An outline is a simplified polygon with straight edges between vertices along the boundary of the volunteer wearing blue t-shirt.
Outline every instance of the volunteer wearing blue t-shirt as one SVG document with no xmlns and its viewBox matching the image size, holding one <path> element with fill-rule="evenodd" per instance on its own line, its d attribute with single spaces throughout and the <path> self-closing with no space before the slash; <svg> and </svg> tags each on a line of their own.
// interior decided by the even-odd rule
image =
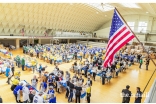
<svg viewBox="0 0 156 104">
<path fill-rule="evenodd" d="M 49 104 L 50 103 L 56 103 L 56 96 L 55 98 L 54 94 L 50 94 Z"/>
<path fill-rule="evenodd" d="M 7 77 L 8 77 L 10 72 L 10 70 L 9 65 L 6 69 L 6 74 L 5 72 L 6 76 Z"/>
<path fill-rule="evenodd" d="M 9 65 L 6 69 L 6 72 L 5 73 L 7 78 L 8 76 L 7 83 L 10 84 L 10 80 L 12 76 L 10 67 Z"/>
<path fill-rule="evenodd" d="M 13 92 L 14 95 L 17 103 L 21 103 L 19 96 L 21 89 L 22 91 L 23 85 L 22 87 L 23 83 L 20 83 L 20 84 L 16 86 Z"/>
<path fill-rule="evenodd" d="M 47 89 L 47 85 L 45 81 L 43 81 L 40 86 L 40 90 L 43 92 L 45 92 Z"/>
<path fill-rule="evenodd" d="M 51 95 L 49 94 L 54 94 L 55 92 L 53 88 L 53 86 L 49 86 L 49 89 L 47 93 L 47 94 Z"/>
</svg>

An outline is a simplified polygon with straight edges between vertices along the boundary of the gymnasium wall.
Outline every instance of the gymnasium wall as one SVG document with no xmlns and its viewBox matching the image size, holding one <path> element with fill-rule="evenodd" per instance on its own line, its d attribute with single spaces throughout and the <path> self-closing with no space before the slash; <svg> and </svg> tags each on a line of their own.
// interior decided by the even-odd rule
<svg viewBox="0 0 156 104">
<path fill-rule="evenodd" d="M 142 21 L 143 22 L 147 22 L 148 25 L 147 26 L 146 34 L 149 33 L 153 33 L 153 35 L 147 35 L 147 41 L 156 41 L 156 18 L 152 17 L 153 16 L 139 15 L 125 15 L 127 16 L 123 16 L 126 21 L 129 22 L 135 22 L 134 31 L 135 32 L 137 37 L 142 41 L 145 41 L 146 40 L 145 35 L 145 33 L 139 33 L 138 30 L 138 23 Z M 108 38 L 110 30 L 111 22 L 111 20 L 109 21 L 102 26 L 96 31 L 93 32 L 96 33 L 97 37 L 99 37 Z M 136 41 L 136 39 L 133 40 Z"/>
<path fill-rule="evenodd" d="M 50 39 L 41 39 L 41 44 L 50 44 Z"/>
</svg>

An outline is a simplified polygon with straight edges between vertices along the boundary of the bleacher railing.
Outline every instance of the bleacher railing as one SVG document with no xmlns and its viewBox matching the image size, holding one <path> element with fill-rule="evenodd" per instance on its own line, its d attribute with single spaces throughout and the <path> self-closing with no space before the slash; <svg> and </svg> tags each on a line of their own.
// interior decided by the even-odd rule
<svg viewBox="0 0 156 104">
<path fill-rule="evenodd" d="M 148 94 L 145 99 L 144 103 L 156 103 L 156 99 L 155 101 L 156 97 L 156 78 L 152 86 L 151 87 L 149 92 L 148 93 Z"/>
</svg>

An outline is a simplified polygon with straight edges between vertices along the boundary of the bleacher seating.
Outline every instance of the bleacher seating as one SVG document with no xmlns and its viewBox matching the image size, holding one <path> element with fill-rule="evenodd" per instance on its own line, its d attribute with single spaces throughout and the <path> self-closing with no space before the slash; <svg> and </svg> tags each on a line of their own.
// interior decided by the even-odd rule
<svg viewBox="0 0 156 104">
<path fill-rule="evenodd" d="M 68 32 L 58 32 L 60 31 L 56 32 L 56 35 L 54 36 L 59 37 L 92 37 L 92 35 L 90 34 L 81 35 L 80 33 L 76 33 Z"/>
<path fill-rule="evenodd" d="M 86 46 L 91 47 L 89 46 L 95 47 L 106 48 L 107 44 L 105 43 L 99 42 L 95 42 L 87 41 L 89 42 L 85 41 L 77 41 L 78 44 L 88 45 Z"/>
</svg>

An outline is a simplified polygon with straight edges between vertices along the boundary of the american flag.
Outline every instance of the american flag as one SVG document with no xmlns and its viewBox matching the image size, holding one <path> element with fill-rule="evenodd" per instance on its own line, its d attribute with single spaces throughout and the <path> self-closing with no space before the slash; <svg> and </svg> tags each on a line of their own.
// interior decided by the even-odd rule
<svg viewBox="0 0 156 104">
<path fill-rule="evenodd" d="M 21 33 L 24 37 L 24 28 L 22 28 Z"/>
<path fill-rule="evenodd" d="M 106 51 L 105 58 L 103 65 L 105 67 L 107 67 L 113 63 L 115 54 L 125 45 L 135 37 L 135 36 L 131 31 L 127 25 L 122 18 L 118 11 L 115 8 L 112 20 L 111 28 L 110 30 L 109 39 Z"/>
</svg>

